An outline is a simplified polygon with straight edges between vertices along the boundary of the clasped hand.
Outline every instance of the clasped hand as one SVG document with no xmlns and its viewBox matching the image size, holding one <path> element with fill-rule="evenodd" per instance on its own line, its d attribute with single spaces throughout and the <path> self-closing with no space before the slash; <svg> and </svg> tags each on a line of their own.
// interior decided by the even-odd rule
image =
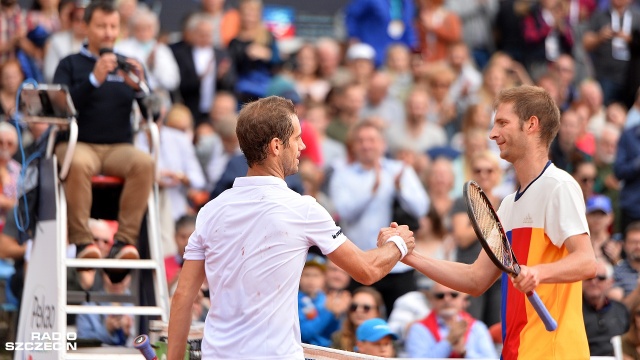
<svg viewBox="0 0 640 360">
<path fill-rule="evenodd" d="M 408 251 L 407 255 L 411 253 L 415 247 L 415 239 L 413 235 L 413 231 L 409 230 L 408 225 L 399 225 L 395 222 L 391 222 L 390 227 L 381 228 L 378 237 L 377 242 L 377 246 L 380 247 L 386 243 L 388 239 L 394 236 L 399 236 L 405 241 Z"/>
</svg>

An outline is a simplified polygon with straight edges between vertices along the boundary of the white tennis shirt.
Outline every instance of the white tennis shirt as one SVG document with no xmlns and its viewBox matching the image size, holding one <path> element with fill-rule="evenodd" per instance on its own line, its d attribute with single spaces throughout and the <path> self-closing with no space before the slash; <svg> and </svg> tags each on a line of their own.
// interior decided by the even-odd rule
<svg viewBox="0 0 640 360">
<path fill-rule="evenodd" d="M 310 196 L 301 196 L 288 188 L 282 179 L 270 176 L 237 177 L 233 187 L 205 205 L 198 214 L 194 233 L 190 237 L 184 256 L 184 260 L 205 260 L 205 270 L 211 296 L 211 304 L 205 324 L 205 334 L 202 343 L 203 359 L 303 359 L 297 304 L 299 282 L 309 247 L 316 244 L 324 254 L 330 254 L 347 239 L 325 209 Z"/>
</svg>

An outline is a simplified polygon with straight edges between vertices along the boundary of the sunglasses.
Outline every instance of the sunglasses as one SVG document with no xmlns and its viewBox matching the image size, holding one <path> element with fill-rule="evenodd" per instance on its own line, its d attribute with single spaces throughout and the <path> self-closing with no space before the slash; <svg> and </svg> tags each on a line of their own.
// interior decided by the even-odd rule
<svg viewBox="0 0 640 360">
<path fill-rule="evenodd" d="M 490 175 L 491 174 L 495 171 L 494 170 L 493 168 L 474 168 L 473 170 L 474 174 L 480 174 L 485 173 Z"/>
<path fill-rule="evenodd" d="M 460 294 L 459 292 L 439 292 L 433 294 L 434 298 L 438 300 L 443 300 L 448 294 L 452 299 L 456 299 Z"/>
<path fill-rule="evenodd" d="M 597 279 L 599 281 L 603 281 L 607 280 L 607 276 L 605 275 L 599 275 L 601 274 L 597 275 L 597 276 L 590 279 L 588 280 L 593 280 Z"/>
<path fill-rule="evenodd" d="M 349 311 L 352 312 L 356 312 L 358 308 L 360 308 L 364 311 L 363 312 L 367 313 L 372 310 L 373 306 L 366 304 L 362 304 L 352 303 L 349 308 Z"/>
<path fill-rule="evenodd" d="M 596 178 L 594 177 L 584 177 L 579 179 L 584 184 L 595 182 Z"/>
</svg>

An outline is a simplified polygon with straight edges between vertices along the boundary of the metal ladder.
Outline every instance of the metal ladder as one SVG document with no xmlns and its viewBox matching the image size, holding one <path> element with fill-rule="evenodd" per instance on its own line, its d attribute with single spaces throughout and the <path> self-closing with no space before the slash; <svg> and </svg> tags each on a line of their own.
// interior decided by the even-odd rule
<svg viewBox="0 0 640 360">
<path fill-rule="evenodd" d="M 66 251 L 67 227 L 67 207 L 65 195 L 61 180 L 65 178 L 70 166 L 70 155 L 73 151 L 77 134 L 77 125 L 74 118 L 68 123 L 70 135 L 69 148 L 58 175 L 57 159 L 53 154 L 53 146 L 49 146 L 46 159 L 41 160 L 40 175 L 39 215 L 35 238 L 26 275 L 16 344 L 22 344 L 23 350 L 14 352 L 14 359 L 50 360 L 77 359 L 143 359 L 142 355 L 134 348 L 129 352 L 120 348 L 102 348 L 88 352 L 74 346 L 74 338 L 78 336 L 67 332 L 67 314 L 115 314 L 159 317 L 166 322 L 169 317 L 169 294 L 166 280 L 159 228 L 159 216 L 157 198 L 157 188 L 150 194 L 146 218 L 150 259 L 131 260 L 101 259 L 68 259 Z M 131 306 L 69 305 L 67 299 L 67 268 L 114 268 L 148 270 L 152 272 L 153 290 L 155 301 L 155 306 Z M 152 123 L 150 129 L 153 144 L 158 144 L 158 128 Z M 157 146 L 151 151 L 157 160 Z M 50 141 L 55 137 L 55 132 L 51 132 Z"/>
</svg>

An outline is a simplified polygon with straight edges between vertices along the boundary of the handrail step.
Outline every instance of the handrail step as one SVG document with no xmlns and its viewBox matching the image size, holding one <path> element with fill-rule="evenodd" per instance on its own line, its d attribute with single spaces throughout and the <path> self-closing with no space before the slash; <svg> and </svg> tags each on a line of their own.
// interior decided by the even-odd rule
<svg viewBox="0 0 640 360">
<path fill-rule="evenodd" d="M 157 261 L 145 259 L 141 260 L 132 260 L 110 259 L 66 259 L 67 267 L 82 268 L 110 268 L 133 269 L 157 269 L 158 267 Z"/>
<path fill-rule="evenodd" d="M 163 312 L 162 308 L 155 306 L 112 306 L 90 305 L 86 304 L 84 305 L 66 305 L 66 312 L 69 314 L 93 314 L 116 315 L 155 315 L 160 316 Z"/>
</svg>

